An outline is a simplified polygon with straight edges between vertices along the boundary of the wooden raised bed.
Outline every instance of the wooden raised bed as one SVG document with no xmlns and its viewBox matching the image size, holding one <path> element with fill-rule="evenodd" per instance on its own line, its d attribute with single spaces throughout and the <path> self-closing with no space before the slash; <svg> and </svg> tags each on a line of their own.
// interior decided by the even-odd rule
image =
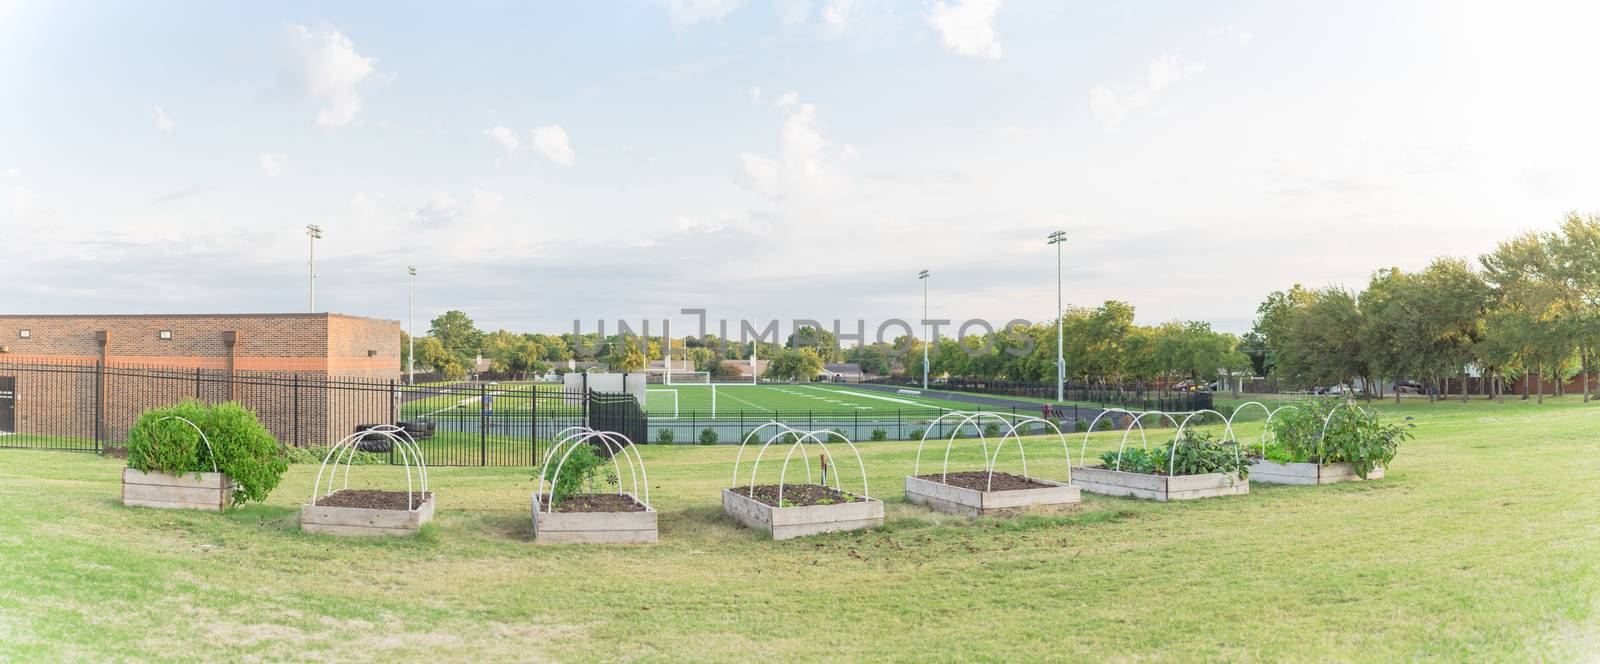
<svg viewBox="0 0 1600 664">
<path fill-rule="evenodd" d="M 1247 494 L 1249 490 L 1249 479 L 1239 477 L 1236 473 L 1211 473 L 1196 475 L 1165 476 L 1119 471 L 1101 467 L 1074 467 L 1072 471 L 1072 483 L 1085 491 L 1109 496 L 1130 496 L 1160 501 L 1185 500 L 1219 496 Z"/>
<path fill-rule="evenodd" d="M 533 528 L 536 542 L 553 544 L 578 543 L 653 544 L 658 542 L 658 513 L 647 505 L 643 511 L 627 512 L 551 512 L 542 510 L 546 496 L 534 494 L 531 499 Z M 623 493 L 629 498 L 639 502 L 631 493 Z"/>
<path fill-rule="evenodd" d="M 724 511 L 745 526 L 769 532 L 773 540 L 783 540 L 821 533 L 865 529 L 881 526 L 884 519 L 883 501 L 870 498 L 849 502 L 831 504 L 788 507 L 775 507 L 741 494 L 732 489 L 723 489 L 722 497 Z"/>
<path fill-rule="evenodd" d="M 1265 483 L 1295 485 L 1319 485 L 1362 480 L 1355 470 L 1353 464 L 1347 463 L 1318 464 L 1312 463 L 1282 463 L 1266 460 L 1257 460 L 1250 467 L 1250 479 Z M 1372 469 L 1366 479 L 1371 480 L 1384 478 L 1384 468 L 1380 466 Z"/>
<path fill-rule="evenodd" d="M 435 509 L 435 498 L 431 492 L 413 509 L 378 509 L 326 506 L 309 503 L 302 506 L 301 517 L 301 528 L 303 532 L 349 536 L 414 535 L 420 530 L 421 525 L 431 520 Z"/>
<path fill-rule="evenodd" d="M 1047 487 L 1007 490 L 981 491 L 914 476 L 905 476 L 905 493 L 908 501 L 926 506 L 939 512 L 972 516 L 1013 513 L 1026 509 L 1057 509 L 1081 503 L 1080 487 L 1034 478 L 1028 478 Z"/>
<path fill-rule="evenodd" d="M 193 509 L 211 511 L 224 511 L 231 505 L 234 491 L 234 482 L 226 474 L 214 472 L 192 472 L 181 475 L 158 472 L 147 473 L 133 468 L 124 468 L 122 479 L 122 501 L 123 505 L 171 509 Z"/>
</svg>

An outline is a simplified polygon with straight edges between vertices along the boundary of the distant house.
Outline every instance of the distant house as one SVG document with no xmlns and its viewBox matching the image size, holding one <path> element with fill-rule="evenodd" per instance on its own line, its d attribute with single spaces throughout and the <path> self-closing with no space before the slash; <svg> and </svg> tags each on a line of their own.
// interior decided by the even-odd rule
<svg viewBox="0 0 1600 664">
<path fill-rule="evenodd" d="M 737 373 L 736 379 L 740 378 L 748 380 L 753 376 L 759 376 L 765 373 L 769 362 L 768 360 L 760 359 L 754 360 L 754 371 L 752 371 L 752 361 L 747 359 L 725 359 L 722 363 L 726 366 L 732 367 Z"/>
<path fill-rule="evenodd" d="M 826 363 L 818 377 L 818 381 L 831 382 L 860 383 L 864 376 L 859 363 Z"/>
<path fill-rule="evenodd" d="M 696 368 L 688 357 L 672 357 L 669 365 L 667 360 L 648 360 L 644 371 L 648 377 L 658 380 L 652 382 L 659 382 L 669 370 L 673 373 L 695 371 Z"/>
</svg>

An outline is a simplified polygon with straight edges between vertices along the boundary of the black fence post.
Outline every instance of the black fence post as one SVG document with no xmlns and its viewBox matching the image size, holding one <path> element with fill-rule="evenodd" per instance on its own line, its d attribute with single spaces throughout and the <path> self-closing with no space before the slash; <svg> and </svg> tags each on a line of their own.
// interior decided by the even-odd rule
<svg viewBox="0 0 1600 664">
<path fill-rule="evenodd" d="M 291 393 L 292 405 L 291 403 L 292 422 L 293 420 L 291 435 L 292 442 L 295 447 L 300 447 L 300 428 L 299 405 L 300 381 L 297 373 L 292 374 Z"/>
<path fill-rule="evenodd" d="M 480 383 L 479 390 L 480 436 L 480 464 L 487 467 L 487 435 L 490 415 L 486 407 L 487 403 L 487 387 Z"/>
</svg>

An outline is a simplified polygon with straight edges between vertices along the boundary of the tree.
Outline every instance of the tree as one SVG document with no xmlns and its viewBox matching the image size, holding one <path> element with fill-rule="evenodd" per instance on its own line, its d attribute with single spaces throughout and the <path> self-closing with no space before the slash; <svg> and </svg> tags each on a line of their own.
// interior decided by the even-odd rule
<svg viewBox="0 0 1600 664">
<path fill-rule="evenodd" d="M 455 353 L 448 351 L 440 340 L 435 337 L 429 336 L 418 339 L 416 345 L 417 363 L 430 368 L 435 372 L 442 374 L 444 378 L 451 380 L 459 380 L 465 378 L 468 372 L 466 363 Z"/>
<path fill-rule="evenodd" d="M 619 335 L 610 345 L 610 350 L 600 359 L 614 372 L 635 372 L 643 370 L 646 364 L 646 357 L 640 349 L 637 337 L 625 337 Z"/>
<path fill-rule="evenodd" d="M 809 325 L 804 325 L 796 328 L 784 343 L 787 348 L 811 348 L 826 362 L 842 362 L 844 356 L 843 351 L 838 344 L 837 337 L 830 331 Z"/>
<path fill-rule="evenodd" d="M 1280 310 L 1267 332 L 1274 348 L 1274 375 L 1292 385 L 1303 387 L 1348 383 L 1357 378 L 1370 378 L 1370 371 L 1362 356 L 1359 337 L 1362 326 L 1361 315 L 1354 296 L 1342 288 L 1332 287 L 1310 293 L 1310 302 Z"/>
<path fill-rule="evenodd" d="M 482 351 L 484 333 L 476 327 L 471 318 L 459 310 L 451 310 L 431 320 L 428 335 L 439 340 L 445 349 L 458 355 L 461 359 L 461 363 L 464 367 L 474 355 Z"/>
<path fill-rule="evenodd" d="M 810 348 L 782 349 L 768 363 L 764 374 L 765 378 L 777 380 L 810 381 L 821 373 L 824 363 L 816 351 Z"/>
</svg>

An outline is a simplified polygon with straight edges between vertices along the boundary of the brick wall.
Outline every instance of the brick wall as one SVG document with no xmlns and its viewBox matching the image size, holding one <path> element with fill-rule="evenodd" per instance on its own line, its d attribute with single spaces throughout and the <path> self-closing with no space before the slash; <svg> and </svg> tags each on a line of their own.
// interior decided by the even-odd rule
<svg viewBox="0 0 1600 664">
<path fill-rule="evenodd" d="M 212 403 L 233 399 L 250 408 L 282 441 L 308 445 L 333 443 L 359 424 L 389 422 L 392 413 L 383 384 L 400 379 L 399 322 L 333 314 L 242 314 L 236 315 L 0 316 L 0 363 L 28 363 L 92 365 L 101 358 L 97 332 L 107 332 L 106 354 L 109 367 L 170 369 L 160 376 L 111 374 L 107 378 L 106 436 L 119 441 L 140 412 L 195 396 Z M 83 414 L 95 412 L 94 374 L 67 381 L 65 377 L 25 372 L 7 372 L 0 365 L 0 375 L 18 376 L 16 411 L 18 433 L 48 423 L 72 422 L 73 435 L 94 435 L 92 426 L 80 433 Z M 249 381 L 251 377 L 296 378 L 312 386 L 326 380 L 350 379 L 374 385 L 370 390 L 293 389 L 282 384 Z M 236 339 L 232 353 L 235 381 L 224 381 L 230 358 L 227 332 Z M 161 339 L 161 330 L 171 331 L 170 339 Z M 204 380 L 189 376 L 199 371 Z"/>
</svg>

